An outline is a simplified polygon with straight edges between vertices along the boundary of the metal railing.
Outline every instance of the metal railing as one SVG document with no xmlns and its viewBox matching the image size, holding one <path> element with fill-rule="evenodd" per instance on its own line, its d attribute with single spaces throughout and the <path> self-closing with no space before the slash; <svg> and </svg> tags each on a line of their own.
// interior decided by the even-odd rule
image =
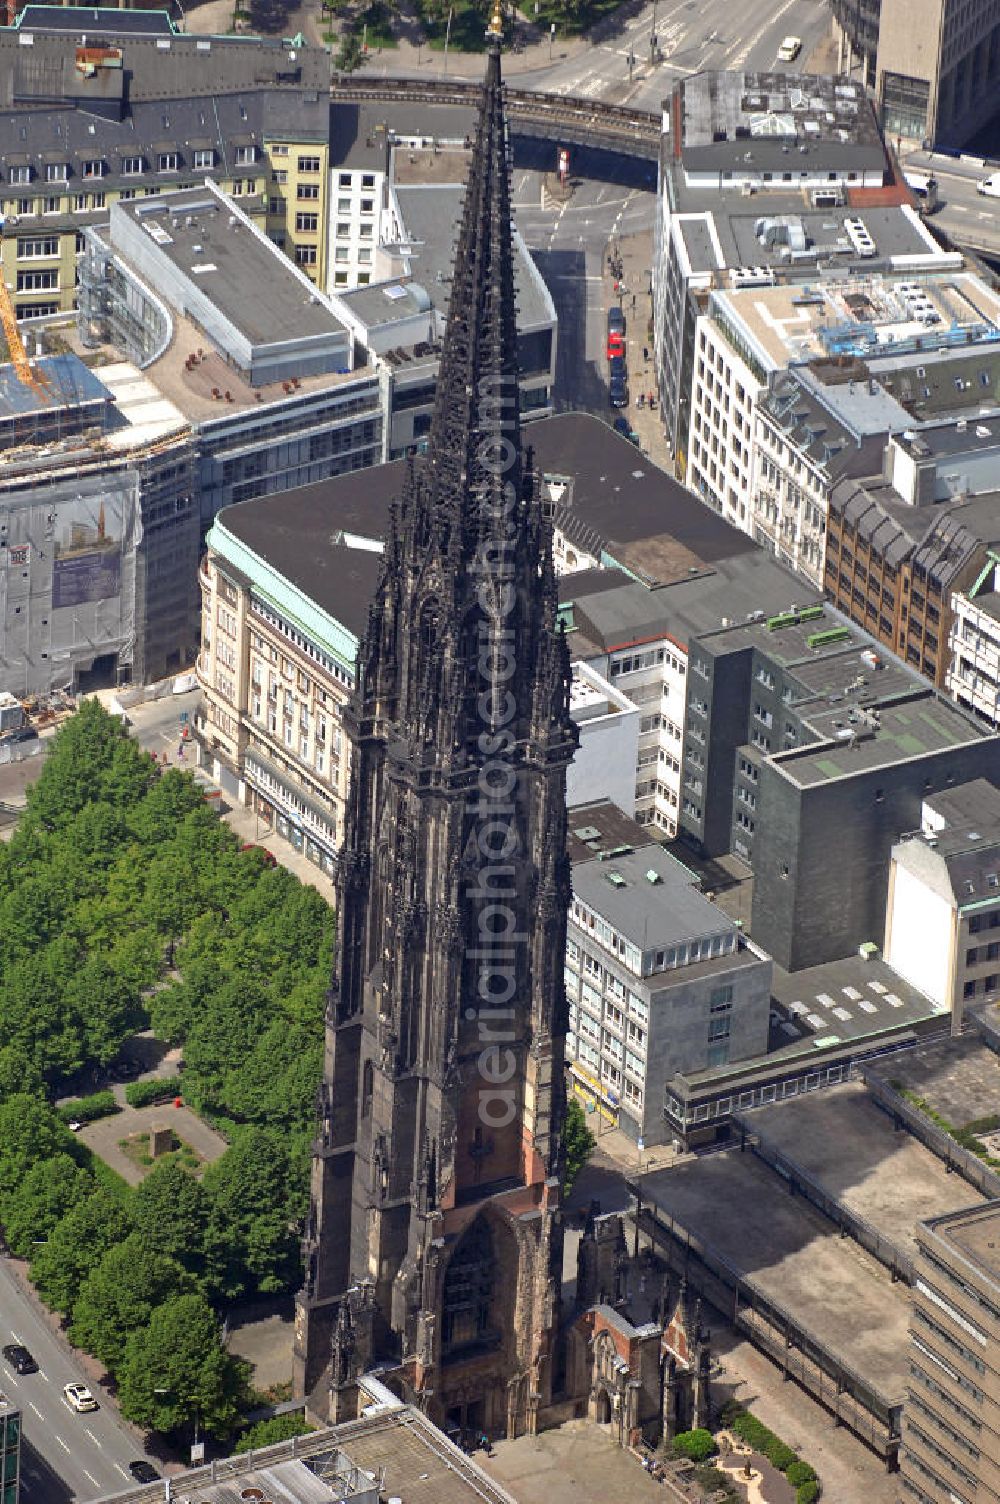
<svg viewBox="0 0 1000 1504">
<path fill-rule="evenodd" d="M 572 96 L 554 96 L 537 91 L 507 87 L 506 93 L 507 108 L 513 125 L 521 122 L 586 129 L 597 146 L 611 139 L 631 154 L 657 158 L 661 137 L 660 115 L 651 112 Z M 482 96 L 482 87 L 478 82 L 461 80 L 428 80 L 408 78 L 377 80 L 341 75 L 330 85 L 333 102 L 379 101 L 477 107 Z"/>
<path fill-rule="evenodd" d="M 950 1171 L 956 1171 L 976 1190 L 989 1200 L 1000 1199 L 1000 1177 L 977 1156 L 962 1146 L 923 1112 L 898 1092 L 882 1077 L 862 1066 L 860 1072 L 873 1101 L 898 1123 L 903 1126 L 943 1162 Z"/>
<path fill-rule="evenodd" d="M 742 1133 L 745 1146 L 785 1181 L 794 1192 L 800 1195 L 835 1225 L 842 1234 L 846 1234 L 877 1259 L 890 1273 L 894 1280 L 901 1280 L 912 1287 L 916 1276 L 912 1259 L 894 1240 L 887 1237 L 866 1219 L 825 1188 L 813 1175 L 760 1133 L 743 1113 L 733 1112 L 732 1119 L 735 1127 Z"/>
<path fill-rule="evenodd" d="M 898 1444 L 902 1399 L 885 1394 L 806 1328 L 792 1312 L 717 1251 L 710 1248 L 674 1218 L 645 1191 L 640 1198 L 637 1184 L 627 1181 L 627 1187 L 637 1200 L 636 1218 L 639 1229 L 667 1251 L 667 1262 L 690 1274 L 692 1257 L 701 1270 L 698 1284 L 702 1294 L 781 1366 L 786 1376 L 796 1379 L 801 1385 L 880 1456 L 892 1460 Z"/>
</svg>

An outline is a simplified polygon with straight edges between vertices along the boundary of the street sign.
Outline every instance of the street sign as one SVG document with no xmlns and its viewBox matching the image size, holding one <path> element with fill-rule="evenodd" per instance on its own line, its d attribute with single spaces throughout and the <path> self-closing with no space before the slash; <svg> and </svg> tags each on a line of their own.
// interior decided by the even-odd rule
<svg viewBox="0 0 1000 1504">
<path fill-rule="evenodd" d="M 637 1141 L 637 1148 L 640 1155 L 644 1150 L 644 1141 L 643 1137 L 639 1137 Z"/>
<path fill-rule="evenodd" d="M 190 1464 L 203 1463 L 205 1456 L 205 1444 L 202 1440 L 191 1445 L 190 1454 Z"/>
<path fill-rule="evenodd" d="M 179 720 L 181 725 L 183 725 L 187 723 L 189 719 L 189 713 L 186 711 L 182 711 L 179 716 Z"/>
</svg>

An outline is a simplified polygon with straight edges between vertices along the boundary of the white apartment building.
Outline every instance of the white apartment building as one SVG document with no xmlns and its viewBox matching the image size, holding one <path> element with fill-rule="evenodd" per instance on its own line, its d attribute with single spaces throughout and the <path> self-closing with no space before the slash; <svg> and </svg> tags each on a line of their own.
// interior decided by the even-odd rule
<svg viewBox="0 0 1000 1504">
<path fill-rule="evenodd" d="M 688 462 L 687 483 L 733 525 L 747 532 L 751 531 L 750 499 L 753 469 L 753 441 L 757 402 L 767 389 L 768 368 L 748 352 L 745 359 L 722 327 L 709 316 L 700 316 L 696 322 L 690 429 L 687 441 Z"/>
<path fill-rule="evenodd" d="M 368 285 L 387 273 L 375 268 L 389 217 L 387 206 L 388 197 L 385 147 L 380 151 L 366 151 L 360 165 L 353 165 L 352 159 L 333 168 L 330 175 L 329 244 L 327 293 L 333 294 Z"/>
<path fill-rule="evenodd" d="M 884 355 L 888 345 L 901 357 L 994 341 L 1000 328 L 1000 300 L 981 278 L 964 269 L 963 259 L 938 254 L 920 259 L 919 267 L 820 280 L 808 287 L 777 284 L 767 269 L 760 269 L 759 284 L 711 292 L 706 312 L 696 319 L 686 483 L 730 523 L 755 537 L 818 586 L 822 584 L 829 487 L 840 466 L 852 458 L 841 453 L 847 444 L 830 415 L 804 410 L 799 442 L 791 444 L 780 410 L 761 412 L 782 373 L 816 362 L 863 362 Z M 879 409 L 884 432 L 899 428 L 908 415 L 889 393 L 873 394 L 865 382 L 869 406 Z M 857 241 L 868 234 L 861 220 L 843 221 Z"/>
<path fill-rule="evenodd" d="M 639 715 L 635 765 L 634 812 L 638 825 L 653 826 L 670 838 L 676 834 L 681 787 L 681 768 L 687 668 L 687 651 L 668 636 L 608 654 L 605 671 L 609 681 L 637 707 Z"/>
<path fill-rule="evenodd" d="M 1000 555 L 990 552 L 988 565 L 968 592 L 952 592 L 951 601 L 954 617 L 949 639 L 950 659 L 945 686 L 954 698 L 996 729 L 1000 729 Z"/>
</svg>

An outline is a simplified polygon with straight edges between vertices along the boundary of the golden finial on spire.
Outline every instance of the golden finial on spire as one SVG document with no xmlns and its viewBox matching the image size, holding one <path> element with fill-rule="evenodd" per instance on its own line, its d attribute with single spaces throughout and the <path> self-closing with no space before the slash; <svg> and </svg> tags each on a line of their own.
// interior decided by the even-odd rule
<svg viewBox="0 0 1000 1504">
<path fill-rule="evenodd" d="M 494 0 L 493 9 L 491 19 L 487 28 L 487 36 L 493 38 L 502 39 L 503 33 L 503 25 L 502 0 Z"/>
</svg>

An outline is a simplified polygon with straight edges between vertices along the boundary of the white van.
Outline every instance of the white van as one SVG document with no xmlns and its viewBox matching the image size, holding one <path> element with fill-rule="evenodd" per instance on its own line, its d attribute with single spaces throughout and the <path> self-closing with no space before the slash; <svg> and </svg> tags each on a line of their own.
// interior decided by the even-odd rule
<svg viewBox="0 0 1000 1504">
<path fill-rule="evenodd" d="M 977 182 L 977 192 L 982 195 L 1000 198 L 1000 173 L 994 173 Z"/>
</svg>

